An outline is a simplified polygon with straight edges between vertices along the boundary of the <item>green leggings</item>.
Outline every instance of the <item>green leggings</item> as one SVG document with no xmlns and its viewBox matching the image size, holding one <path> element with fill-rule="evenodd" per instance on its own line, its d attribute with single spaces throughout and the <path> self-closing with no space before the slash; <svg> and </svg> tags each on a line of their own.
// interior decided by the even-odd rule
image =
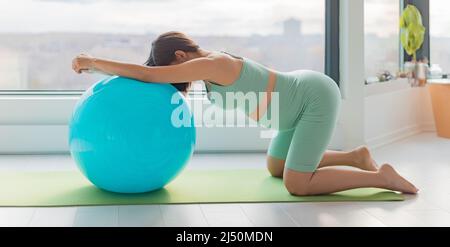
<svg viewBox="0 0 450 247">
<path fill-rule="evenodd" d="M 326 75 L 316 72 L 303 70 L 288 73 L 284 73 L 277 75 L 277 83 L 274 91 L 279 92 L 279 127 L 278 132 L 271 142 L 268 151 L 268 155 L 278 159 L 285 160 L 285 167 L 300 172 L 314 172 L 317 168 L 330 141 L 337 121 L 338 112 L 341 99 L 339 89 L 334 81 Z"/>
</svg>

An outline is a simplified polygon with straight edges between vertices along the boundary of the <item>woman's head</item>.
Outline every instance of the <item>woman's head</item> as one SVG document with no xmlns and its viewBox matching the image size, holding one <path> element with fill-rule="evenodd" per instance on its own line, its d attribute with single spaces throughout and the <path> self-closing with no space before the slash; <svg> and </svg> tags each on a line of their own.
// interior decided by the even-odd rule
<svg viewBox="0 0 450 247">
<path fill-rule="evenodd" d="M 193 58 L 193 54 L 199 51 L 199 47 L 194 41 L 184 34 L 180 32 L 171 31 L 171 32 L 163 33 L 154 40 L 152 44 L 150 55 L 145 65 L 150 66 L 164 66 L 177 64 L 185 62 Z M 185 92 L 187 91 L 191 83 L 190 81 L 185 83 L 177 83 L 171 84 L 174 86 L 180 91 Z"/>
</svg>

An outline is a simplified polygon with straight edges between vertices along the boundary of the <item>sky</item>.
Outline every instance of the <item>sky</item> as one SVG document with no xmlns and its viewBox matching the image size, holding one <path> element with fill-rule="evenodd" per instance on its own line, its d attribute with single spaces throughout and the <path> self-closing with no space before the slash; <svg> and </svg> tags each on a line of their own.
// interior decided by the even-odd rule
<svg viewBox="0 0 450 247">
<path fill-rule="evenodd" d="M 171 30 L 177 30 L 185 32 L 191 35 L 231 35 L 246 36 L 250 34 L 276 34 L 281 32 L 283 20 L 292 17 L 302 20 L 302 32 L 309 34 L 323 34 L 324 26 L 324 1 L 318 0 L 0 0 L 0 32 L 85 32 L 145 34 L 150 32 L 159 33 Z M 379 36 L 388 36 L 398 33 L 398 26 L 399 0 L 366 0 L 366 9 L 365 27 L 367 33 L 373 33 Z M 434 26 L 431 30 L 432 35 L 450 37 L 450 17 L 447 13 L 450 6 L 450 0 L 430 0 L 432 15 L 431 22 Z"/>
<path fill-rule="evenodd" d="M 323 1 L 311 0 L 13 0 L 0 0 L 0 32 L 45 32 L 52 31 L 132 33 L 141 34 L 151 32 L 157 33 L 172 30 L 179 30 L 194 35 L 231 35 L 266 34 L 280 33 L 282 29 L 282 21 L 290 17 L 294 17 L 303 20 L 303 33 L 323 33 L 324 25 L 323 15 L 324 7 Z"/>
<path fill-rule="evenodd" d="M 365 0 L 365 26 L 366 32 L 375 34 L 381 37 L 399 33 L 398 24 L 400 8 L 400 0 Z M 430 32 L 431 36 L 450 37 L 450 16 L 448 12 L 450 8 L 450 0 L 426 0 L 430 2 Z"/>
<path fill-rule="evenodd" d="M 400 0 L 365 0 L 364 14 L 365 28 L 365 33 L 372 33 L 378 35 L 376 36 L 385 37 L 393 35 L 398 35 L 399 31 L 399 27 L 398 22 L 399 22 L 400 4 Z"/>
<path fill-rule="evenodd" d="M 448 0 L 430 0 L 430 11 L 433 15 L 430 15 L 430 28 L 431 26 L 430 33 L 431 35 L 440 36 L 450 37 L 450 16 L 449 12 L 450 8 L 450 1 Z"/>
</svg>

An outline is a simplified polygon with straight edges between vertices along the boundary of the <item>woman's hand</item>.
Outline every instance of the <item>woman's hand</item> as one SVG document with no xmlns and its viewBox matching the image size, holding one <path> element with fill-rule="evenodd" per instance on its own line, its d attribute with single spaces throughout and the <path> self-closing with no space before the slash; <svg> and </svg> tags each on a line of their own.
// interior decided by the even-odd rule
<svg viewBox="0 0 450 247">
<path fill-rule="evenodd" d="M 73 59 L 72 64 L 72 68 L 76 73 L 81 74 L 82 72 L 91 70 L 95 69 L 94 66 L 94 64 L 95 58 L 89 55 L 85 54 L 80 54 Z"/>
</svg>

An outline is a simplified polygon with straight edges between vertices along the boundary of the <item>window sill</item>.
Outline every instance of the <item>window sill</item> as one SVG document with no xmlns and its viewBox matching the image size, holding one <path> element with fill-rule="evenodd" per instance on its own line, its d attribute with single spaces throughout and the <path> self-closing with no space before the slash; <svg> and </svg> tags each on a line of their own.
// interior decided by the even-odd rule
<svg viewBox="0 0 450 247">
<path fill-rule="evenodd" d="M 403 78 L 399 78 L 401 79 L 397 79 L 385 82 L 380 82 L 367 85 L 365 85 L 365 97 L 382 94 L 390 93 L 401 90 L 405 90 L 411 87 L 407 79 Z"/>
</svg>

